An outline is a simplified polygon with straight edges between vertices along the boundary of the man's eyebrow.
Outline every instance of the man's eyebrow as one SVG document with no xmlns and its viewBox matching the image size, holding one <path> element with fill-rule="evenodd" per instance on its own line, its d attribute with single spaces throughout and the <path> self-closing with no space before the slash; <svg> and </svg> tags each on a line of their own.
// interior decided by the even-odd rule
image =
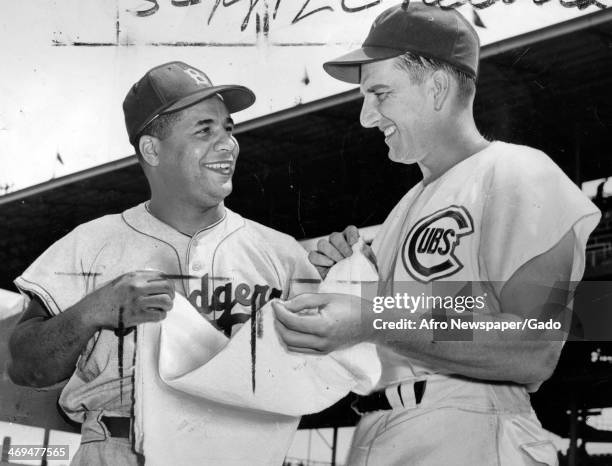
<svg viewBox="0 0 612 466">
<path fill-rule="evenodd" d="M 212 119 L 204 119 L 196 122 L 195 125 L 196 127 L 209 125 L 214 123 L 214 120 Z"/>
<path fill-rule="evenodd" d="M 195 123 L 195 127 L 205 126 L 214 124 L 216 120 L 212 119 L 208 118 L 210 119 L 204 119 L 200 120 Z M 230 124 L 230 125 L 234 126 L 235 124 L 232 118 L 230 117 L 229 117 L 224 120 L 224 125 Z"/>
<path fill-rule="evenodd" d="M 380 84 L 375 84 L 366 89 L 366 91 L 364 92 L 369 93 L 376 92 L 376 91 L 389 89 L 389 87 L 388 85 Z"/>
</svg>

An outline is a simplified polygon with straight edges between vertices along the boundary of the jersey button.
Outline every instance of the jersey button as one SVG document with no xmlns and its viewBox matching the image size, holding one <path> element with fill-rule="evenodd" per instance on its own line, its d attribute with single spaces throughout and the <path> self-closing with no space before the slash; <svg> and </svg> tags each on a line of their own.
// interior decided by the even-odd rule
<svg viewBox="0 0 612 466">
<path fill-rule="evenodd" d="M 193 264 L 192 268 L 194 271 L 198 271 L 201 270 L 202 267 L 200 263 L 198 262 L 197 262 Z"/>
</svg>

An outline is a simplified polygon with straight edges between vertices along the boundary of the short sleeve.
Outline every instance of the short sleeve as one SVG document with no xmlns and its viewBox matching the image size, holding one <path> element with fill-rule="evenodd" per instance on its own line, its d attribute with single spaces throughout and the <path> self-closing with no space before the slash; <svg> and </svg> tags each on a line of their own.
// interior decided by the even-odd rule
<svg viewBox="0 0 612 466">
<path fill-rule="evenodd" d="M 484 201 L 479 257 L 480 267 L 488 281 L 506 282 L 520 267 L 531 259 L 549 250 L 572 228 L 576 239 L 572 277 L 573 282 L 580 280 L 584 271 L 584 258 L 586 243 L 590 234 L 599 222 L 600 212 L 596 207 L 548 156 L 538 151 L 518 146 L 520 150 L 503 154 L 495 163 Z"/>
<path fill-rule="evenodd" d="M 86 294 L 88 273 L 91 273 L 86 264 L 86 260 L 83 256 L 83 251 L 87 251 L 87 246 L 83 244 L 86 236 L 80 233 L 79 227 L 53 244 L 40 256 L 15 280 L 15 284 L 20 291 L 27 295 L 36 295 L 53 315 L 57 315 L 80 300 Z"/>
</svg>

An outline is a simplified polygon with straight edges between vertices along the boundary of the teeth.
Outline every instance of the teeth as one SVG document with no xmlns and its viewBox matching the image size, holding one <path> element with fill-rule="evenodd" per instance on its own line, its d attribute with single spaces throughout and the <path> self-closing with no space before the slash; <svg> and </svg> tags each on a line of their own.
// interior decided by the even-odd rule
<svg viewBox="0 0 612 466">
<path fill-rule="evenodd" d="M 396 131 L 396 127 L 395 126 L 391 126 L 384 129 L 384 133 L 385 137 L 387 137 L 391 135 Z"/>
<path fill-rule="evenodd" d="M 214 169 L 221 169 L 226 170 L 230 168 L 230 164 L 228 163 L 215 163 L 213 164 L 207 164 L 208 167 Z"/>
</svg>

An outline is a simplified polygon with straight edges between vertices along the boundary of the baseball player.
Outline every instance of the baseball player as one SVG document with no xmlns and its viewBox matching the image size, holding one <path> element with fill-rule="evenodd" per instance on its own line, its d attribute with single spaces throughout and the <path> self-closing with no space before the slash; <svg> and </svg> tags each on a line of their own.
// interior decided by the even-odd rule
<svg viewBox="0 0 612 466">
<path fill-rule="evenodd" d="M 429 325 L 432 307 L 415 310 L 417 329 L 395 330 L 372 322 L 373 301 L 341 295 L 305 294 L 275 308 L 280 335 L 291 349 L 309 352 L 327 352 L 344 345 L 368 340 L 377 343 L 384 371 L 378 391 L 357 400 L 354 407 L 363 416 L 354 434 L 349 465 L 521 465 L 556 464 L 557 452 L 542 429 L 530 405 L 528 390 L 534 390 L 553 373 L 565 336 L 522 332 L 516 324 L 534 316 L 539 323 L 547 315 L 556 322 L 566 319 L 574 284 L 582 278 L 587 237 L 599 221 L 599 211 L 545 154 L 533 148 L 484 139 L 473 120 L 473 102 L 479 62 L 479 38 L 470 24 L 456 11 L 406 1 L 383 12 L 373 24 L 362 47 L 323 66 L 335 78 L 359 85 L 364 98 L 360 119 L 362 126 L 377 129 L 384 135 L 391 161 L 418 165 L 424 177 L 400 201 L 383 224 L 372 245 L 380 274 L 379 295 L 393 299 L 383 315 L 386 322 L 398 322 L 411 315 L 392 298 L 403 289 L 423 298 L 427 293 L 443 299 L 436 289 L 451 289 L 454 284 L 480 284 L 487 305 L 462 314 L 468 320 L 500 329 L 503 322 L 514 330 L 473 333 L 474 342 L 436 338 Z M 321 241 L 309 257 L 323 276 L 331 265 L 348 255 L 359 234 L 354 226 Z M 304 308 L 319 308 L 319 314 L 297 315 Z M 461 311 L 458 306 L 445 312 L 454 321 Z"/>
<path fill-rule="evenodd" d="M 151 188 L 151 199 L 120 214 L 106 216 L 77 227 L 42 254 L 14 283 L 32 300 L 12 336 L 10 346 L 13 359 L 9 372 L 16 383 L 38 387 L 47 386 L 69 379 L 58 402 L 69 417 L 82 424 L 82 440 L 73 465 L 136 465 L 142 459 L 132 448 L 133 373 L 138 323 L 161 321 L 171 309 L 174 293 L 181 293 L 208 319 L 229 337 L 272 297 L 286 298 L 295 293 L 293 277 L 319 278 L 303 250 L 293 238 L 246 219 L 224 207 L 224 199 L 231 193 L 239 146 L 232 134 L 234 125 L 230 114 L 251 106 L 256 96 L 246 87 L 235 85 L 214 86 L 203 72 L 182 62 L 170 62 L 151 69 L 130 89 L 123 103 L 127 132 Z M 168 432 L 169 442 L 175 433 Z"/>
</svg>

